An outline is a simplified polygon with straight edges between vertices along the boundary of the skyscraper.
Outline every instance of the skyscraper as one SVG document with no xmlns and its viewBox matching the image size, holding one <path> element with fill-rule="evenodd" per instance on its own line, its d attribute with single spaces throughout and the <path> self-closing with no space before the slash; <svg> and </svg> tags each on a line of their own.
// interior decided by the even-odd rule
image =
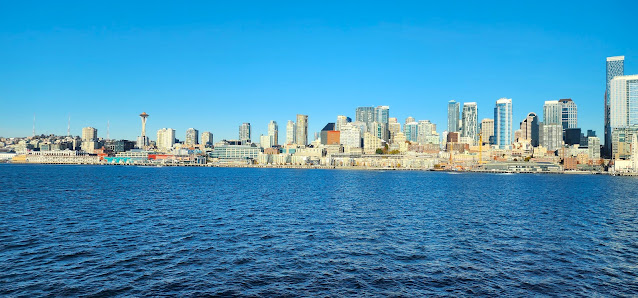
<svg viewBox="0 0 638 298">
<path fill-rule="evenodd" d="M 616 56 L 614 57 L 608 57 L 606 64 L 606 85 L 604 101 L 604 148 L 602 154 L 606 157 L 610 157 L 611 153 L 611 140 L 610 111 L 610 84 L 611 80 L 617 76 L 624 76 L 624 56 Z"/>
<path fill-rule="evenodd" d="M 502 98 L 496 101 L 496 105 L 494 111 L 494 133 L 495 145 L 500 149 L 511 149 L 512 139 L 512 126 L 513 122 L 512 117 L 512 99 Z"/>
<path fill-rule="evenodd" d="M 375 121 L 375 108 L 373 107 L 357 107 L 355 113 L 355 121 L 365 122 L 367 126 L 368 125 Z"/>
<path fill-rule="evenodd" d="M 577 128 L 577 106 L 572 99 L 560 99 L 558 103 L 561 103 L 562 115 L 561 117 L 563 130 L 570 128 Z"/>
<path fill-rule="evenodd" d="M 539 122 L 538 117 L 535 113 L 531 112 L 527 116 L 520 124 L 520 129 L 522 133 L 522 138 L 528 140 L 533 147 L 538 147 L 539 143 Z"/>
<path fill-rule="evenodd" d="M 303 146 L 309 145 L 308 144 L 308 115 L 297 114 L 296 129 L 296 144 Z"/>
<path fill-rule="evenodd" d="M 388 131 L 389 129 L 390 136 L 390 140 L 393 140 L 396 135 L 401 132 L 401 124 L 399 123 L 397 118 L 389 118 Z"/>
<path fill-rule="evenodd" d="M 451 100 L 448 104 L 447 124 L 447 128 L 448 132 L 455 132 L 459 131 L 459 119 L 460 107 L 460 103 L 453 100 Z"/>
<path fill-rule="evenodd" d="M 389 125 L 389 106 L 377 106 L 374 111 L 375 117 L 374 121 L 379 123 L 380 128 L 377 128 L 381 131 L 379 132 L 381 133 L 376 136 L 383 140 L 388 141 L 390 137 L 388 123 Z"/>
<path fill-rule="evenodd" d="M 295 144 L 296 142 L 296 124 L 292 120 L 288 120 L 286 127 L 286 144 Z"/>
<path fill-rule="evenodd" d="M 475 144 L 478 140 L 478 115 L 477 106 L 476 102 L 467 102 L 469 103 L 464 103 L 463 107 L 462 116 L 462 124 L 461 137 L 471 138 Z"/>
<path fill-rule="evenodd" d="M 558 101 L 555 100 L 551 101 L 545 101 L 543 108 L 543 124 L 549 125 L 550 124 L 558 124 L 562 125 L 562 104 Z"/>
<path fill-rule="evenodd" d="M 194 147 L 194 146 L 199 144 L 198 135 L 199 137 L 199 132 L 198 130 L 193 128 L 189 128 L 186 132 L 185 140 L 184 144 L 189 147 Z"/>
<path fill-rule="evenodd" d="M 250 123 L 243 123 L 243 124 L 239 126 L 239 140 L 243 142 L 250 141 L 251 139 L 251 128 Z"/>
<path fill-rule="evenodd" d="M 540 131 L 539 135 L 540 137 L 539 144 L 547 149 L 547 150 L 554 151 L 562 147 L 563 137 L 563 132 L 561 124 L 544 124 L 544 123 L 540 125 Z"/>
<path fill-rule="evenodd" d="M 618 76 L 611 80 L 610 84 L 609 101 L 609 117 L 611 129 L 638 125 L 638 75 L 629 75 L 627 76 Z"/>
<path fill-rule="evenodd" d="M 611 80 L 610 84 L 609 101 L 609 115 L 611 134 L 611 142 L 609 148 L 611 154 L 611 158 L 617 159 L 626 158 L 632 154 L 629 148 L 633 145 L 630 143 L 633 135 L 638 134 L 638 75 L 629 75 L 627 76 L 618 76 Z"/>
<path fill-rule="evenodd" d="M 211 132 L 203 132 L 201 136 L 201 143 L 207 148 L 211 148 L 213 145 L 214 144 L 213 135 Z"/>
<path fill-rule="evenodd" d="M 270 142 L 271 146 L 277 146 L 278 144 L 278 125 L 276 121 L 273 120 L 272 119 L 268 125 L 268 137 L 270 138 Z"/>
</svg>

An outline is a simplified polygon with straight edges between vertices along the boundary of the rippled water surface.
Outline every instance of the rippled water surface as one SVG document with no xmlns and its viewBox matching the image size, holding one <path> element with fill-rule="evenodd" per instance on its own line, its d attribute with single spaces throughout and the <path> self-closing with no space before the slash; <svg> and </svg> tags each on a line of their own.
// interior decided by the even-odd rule
<svg viewBox="0 0 638 298">
<path fill-rule="evenodd" d="M 204 295 L 329 295 L 491 295 L 638 295 L 638 178 L 570 175 L 537 175 L 453 174 L 426 172 L 206 168 L 0 165 L 0 296 L 157 295 L 199 296 Z"/>
</svg>

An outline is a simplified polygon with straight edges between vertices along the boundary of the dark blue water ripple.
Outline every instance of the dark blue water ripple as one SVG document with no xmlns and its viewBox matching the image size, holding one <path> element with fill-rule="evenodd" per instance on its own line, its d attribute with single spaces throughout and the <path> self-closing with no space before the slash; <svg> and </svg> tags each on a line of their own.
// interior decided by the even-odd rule
<svg viewBox="0 0 638 298">
<path fill-rule="evenodd" d="M 457 174 L 422 172 L 377 172 L 373 171 L 125 167 L 0 165 L 0 296 L 73 296 L 162 295 L 201 296 L 205 295 L 248 296 L 440 295 L 525 296 L 537 295 L 634 296 L 638 294 L 638 187 L 636 179 L 604 176 Z"/>
</svg>

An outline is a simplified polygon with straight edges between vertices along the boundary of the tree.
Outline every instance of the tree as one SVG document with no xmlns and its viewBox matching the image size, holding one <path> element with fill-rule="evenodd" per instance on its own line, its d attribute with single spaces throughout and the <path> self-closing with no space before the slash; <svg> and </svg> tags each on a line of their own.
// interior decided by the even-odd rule
<svg viewBox="0 0 638 298">
<path fill-rule="evenodd" d="M 377 149 L 376 149 L 375 153 L 378 154 L 383 154 L 383 149 L 379 148 Z"/>
</svg>

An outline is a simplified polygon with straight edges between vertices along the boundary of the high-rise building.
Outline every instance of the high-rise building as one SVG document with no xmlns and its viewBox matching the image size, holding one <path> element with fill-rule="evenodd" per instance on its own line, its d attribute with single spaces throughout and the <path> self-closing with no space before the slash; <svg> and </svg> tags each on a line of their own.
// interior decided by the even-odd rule
<svg viewBox="0 0 638 298">
<path fill-rule="evenodd" d="M 82 141 L 86 142 L 97 141 L 97 129 L 96 129 L 92 127 L 84 127 L 82 130 Z"/>
<path fill-rule="evenodd" d="M 540 124 L 540 138 L 539 142 L 541 146 L 545 147 L 548 151 L 554 151 L 562 147 L 563 135 L 562 124 Z"/>
<path fill-rule="evenodd" d="M 562 125 L 562 104 L 556 100 L 551 101 L 545 101 L 543 108 L 543 124 L 549 125 L 550 124 L 558 124 Z"/>
<path fill-rule="evenodd" d="M 389 127 L 389 106 L 377 106 L 374 111 L 375 117 L 374 121 L 379 123 L 380 129 L 379 127 L 380 132 L 377 136 L 381 139 L 387 142 L 390 138 Z"/>
<path fill-rule="evenodd" d="M 308 144 L 308 115 L 297 114 L 296 129 L 296 144 L 303 146 L 309 145 Z"/>
<path fill-rule="evenodd" d="M 451 100 L 448 104 L 447 124 L 447 128 L 448 132 L 455 132 L 459 131 L 459 119 L 460 107 L 460 103 L 453 100 Z"/>
<path fill-rule="evenodd" d="M 166 151 L 170 151 L 175 143 L 175 130 L 170 128 L 163 128 L 157 131 L 157 138 L 156 145 L 158 149 L 158 150 L 166 152 Z"/>
<path fill-rule="evenodd" d="M 610 83 L 610 90 L 608 94 L 609 104 L 609 126 L 611 130 L 611 141 L 609 150 L 611 151 L 611 158 L 618 159 L 625 159 L 629 157 L 631 153 L 630 149 L 631 145 L 632 136 L 638 132 L 638 75 L 628 75 L 626 76 L 616 76 Z"/>
<path fill-rule="evenodd" d="M 483 144 L 493 144 L 494 128 L 494 119 L 490 119 L 486 118 L 481 121 L 481 136 Z"/>
<path fill-rule="evenodd" d="M 410 142 L 418 142 L 418 122 L 414 121 L 412 122 L 406 123 L 404 126 L 404 133 L 406 137 L 406 140 Z"/>
<path fill-rule="evenodd" d="M 213 145 L 214 144 L 213 135 L 211 132 L 203 132 L 201 136 L 201 142 L 205 147 L 206 148 L 211 148 Z"/>
<path fill-rule="evenodd" d="M 407 117 L 404 124 L 411 123 L 411 122 L 415 122 L 416 121 L 414 117 L 408 116 L 410 117 Z"/>
<path fill-rule="evenodd" d="M 198 130 L 193 128 L 189 128 L 186 132 L 185 140 L 184 144 L 189 147 L 194 147 L 194 146 L 199 144 L 198 135 L 199 137 L 199 132 Z"/>
<path fill-rule="evenodd" d="M 513 114 L 512 99 L 502 98 L 496 101 L 496 105 L 494 111 L 494 133 L 495 145 L 500 149 L 511 149 L 512 142 L 513 126 L 513 121 L 512 116 Z"/>
<path fill-rule="evenodd" d="M 462 113 L 462 122 L 461 137 L 469 138 L 473 140 L 474 144 L 478 141 L 478 113 L 477 106 L 476 102 L 467 102 L 469 103 L 464 103 Z"/>
<path fill-rule="evenodd" d="M 295 144 L 296 142 L 296 124 L 292 120 L 288 120 L 286 127 L 286 144 Z"/>
<path fill-rule="evenodd" d="M 520 124 L 520 129 L 522 133 L 522 138 L 529 141 L 533 147 L 539 147 L 539 122 L 538 117 L 535 113 L 531 112 L 527 116 Z"/>
<path fill-rule="evenodd" d="M 366 125 L 370 124 L 375 121 L 375 108 L 373 107 L 357 107 L 355 113 L 355 121 L 358 121 L 366 123 Z"/>
<path fill-rule="evenodd" d="M 608 57 L 606 63 L 606 85 L 604 101 L 604 149 L 602 153 L 604 157 L 610 157 L 611 153 L 612 130 L 610 120 L 610 84 L 611 80 L 618 76 L 624 76 L 624 56 L 616 56 L 614 57 Z"/>
<path fill-rule="evenodd" d="M 608 94 L 609 100 L 609 116 L 611 129 L 638 125 L 638 75 L 629 75 L 627 76 L 618 76 L 611 80 L 610 85 L 610 90 Z"/>
<path fill-rule="evenodd" d="M 239 126 L 239 140 L 243 142 L 246 142 L 251 140 L 251 127 L 250 123 L 243 123 L 243 124 Z"/>
<path fill-rule="evenodd" d="M 595 136 L 590 136 L 592 137 L 588 137 L 588 156 L 590 160 L 599 160 L 600 158 L 600 142 L 599 138 Z"/>
<path fill-rule="evenodd" d="M 271 147 L 279 145 L 278 142 L 278 125 L 276 121 L 272 120 L 271 120 L 268 125 L 268 136 L 270 139 L 270 141 Z"/>
<path fill-rule="evenodd" d="M 560 99 L 558 103 L 561 103 L 562 115 L 561 117 L 563 129 L 565 130 L 569 128 L 577 128 L 577 106 L 572 99 Z"/>
</svg>

